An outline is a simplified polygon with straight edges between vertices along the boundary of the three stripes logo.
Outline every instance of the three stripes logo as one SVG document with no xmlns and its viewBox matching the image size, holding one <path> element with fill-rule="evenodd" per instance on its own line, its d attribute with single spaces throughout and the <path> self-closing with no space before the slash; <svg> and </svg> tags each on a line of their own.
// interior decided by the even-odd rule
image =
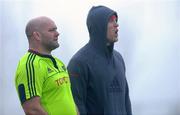
<svg viewBox="0 0 180 115">
<path fill-rule="evenodd" d="M 35 83 L 35 76 L 36 78 L 35 74 L 34 63 L 33 63 L 35 59 L 36 55 L 32 53 L 31 52 L 28 56 L 28 58 L 26 64 L 26 72 L 27 76 L 28 88 L 30 97 L 32 97 L 36 95 L 37 95 Z"/>
</svg>

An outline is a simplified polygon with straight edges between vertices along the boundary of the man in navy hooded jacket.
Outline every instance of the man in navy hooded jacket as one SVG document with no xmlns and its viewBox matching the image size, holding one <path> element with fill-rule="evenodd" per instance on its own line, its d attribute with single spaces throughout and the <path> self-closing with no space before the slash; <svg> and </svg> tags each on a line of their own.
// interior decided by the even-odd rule
<svg viewBox="0 0 180 115">
<path fill-rule="evenodd" d="M 118 41 L 118 26 L 117 21 L 118 17 L 116 12 L 104 6 L 97 6 L 91 8 L 88 14 L 87 21 L 87 25 L 89 33 L 90 38 L 89 42 L 74 55 L 68 64 L 68 68 L 70 76 L 72 91 L 74 99 L 77 105 L 81 115 L 132 115 L 131 106 L 127 81 L 125 77 L 125 65 L 122 57 L 114 48 L 114 42 Z"/>
</svg>

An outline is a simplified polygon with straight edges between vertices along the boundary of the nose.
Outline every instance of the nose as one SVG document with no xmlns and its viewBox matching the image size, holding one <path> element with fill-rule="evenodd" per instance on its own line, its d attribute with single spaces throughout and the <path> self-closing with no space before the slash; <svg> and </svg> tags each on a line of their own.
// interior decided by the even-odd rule
<svg viewBox="0 0 180 115">
<path fill-rule="evenodd" d="M 59 36 L 59 32 L 57 30 L 56 34 L 57 38 Z"/>
<path fill-rule="evenodd" d="M 115 23 L 115 27 L 119 27 L 119 25 L 117 21 Z"/>
<path fill-rule="evenodd" d="M 119 27 L 119 25 L 116 21 L 114 27 Z"/>
</svg>

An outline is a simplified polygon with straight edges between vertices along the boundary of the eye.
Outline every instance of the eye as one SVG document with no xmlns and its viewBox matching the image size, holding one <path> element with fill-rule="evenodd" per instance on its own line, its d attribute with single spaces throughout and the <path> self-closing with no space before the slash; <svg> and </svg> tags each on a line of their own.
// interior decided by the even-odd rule
<svg viewBox="0 0 180 115">
<path fill-rule="evenodd" d="M 109 22 L 116 22 L 117 24 L 117 17 L 114 15 L 109 18 Z"/>
<path fill-rule="evenodd" d="M 49 32 L 52 32 L 57 30 L 57 28 L 53 28 L 49 29 Z"/>
<path fill-rule="evenodd" d="M 51 32 L 55 30 L 51 29 L 49 31 Z"/>
</svg>

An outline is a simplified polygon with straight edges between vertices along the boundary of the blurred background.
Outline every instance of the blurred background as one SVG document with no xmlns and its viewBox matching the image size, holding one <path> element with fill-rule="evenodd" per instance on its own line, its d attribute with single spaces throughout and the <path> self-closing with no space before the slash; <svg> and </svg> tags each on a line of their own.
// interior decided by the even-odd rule
<svg viewBox="0 0 180 115">
<path fill-rule="evenodd" d="M 129 85 L 131 102 L 132 102 L 133 115 L 180 115 L 180 0 L 0 0 L 0 115 L 24 115 L 24 113 L 19 102 L 15 87 L 14 80 L 16 68 L 19 60 L 27 51 L 28 47 L 27 39 L 24 32 L 26 23 L 32 18 L 43 15 L 48 16 L 54 20 L 57 25 L 60 34 L 59 39 L 60 47 L 53 52 L 53 54 L 64 62 L 66 66 L 74 53 L 88 42 L 89 37 L 86 25 L 86 20 L 87 14 L 90 8 L 95 5 L 104 5 L 118 12 L 119 18 L 119 40 L 115 45 L 115 49 L 121 53 L 124 58 L 126 65 L 126 74 Z"/>
</svg>

